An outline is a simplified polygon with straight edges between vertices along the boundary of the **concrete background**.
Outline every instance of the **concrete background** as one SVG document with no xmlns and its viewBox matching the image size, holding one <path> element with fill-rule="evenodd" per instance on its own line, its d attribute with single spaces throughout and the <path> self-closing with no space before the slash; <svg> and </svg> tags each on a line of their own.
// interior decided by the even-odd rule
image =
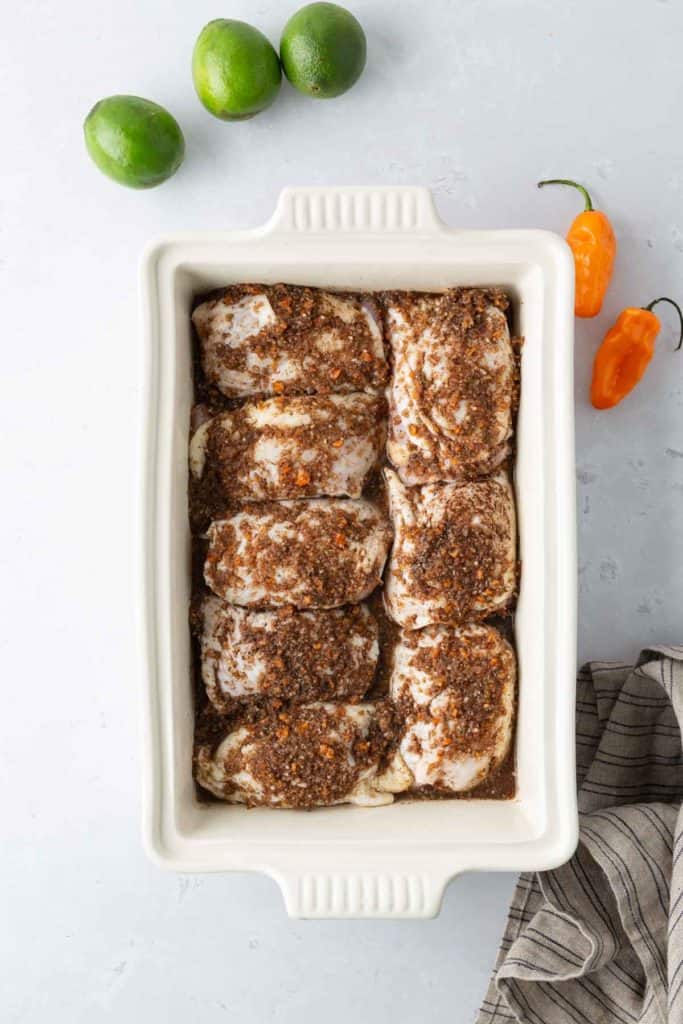
<svg viewBox="0 0 683 1024">
<path fill-rule="evenodd" d="M 683 298 L 683 138 L 681 132 L 683 4 L 653 0 L 352 0 L 370 41 L 368 70 L 354 91 L 336 101 L 312 103 L 285 86 L 276 105 L 253 121 L 229 126 L 212 119 L 195 100 L 188 70 L 192 45 L 204 22 L 227 15 L 253 21 L 275 41 L 295 3 L 242 1 L 169 4 L 160 0 L 26 0 L 4 7 L 0 57 L 3 159 L 0 165 L 0 279 L 3 355 L 0 414 L 4 438 L 1 517 L 2 667 L 5 700 L 0 726 L 3 771 L 0 1017 L 5 1021 L 58 1024 L 303 1021 L 470 1022 L 486 985 L 513 882 L 510 876 L 461 877 L 449 890 L 440 919 L 424 923 L 291 923 L 273 882 L 252 876 L 174 877 L 148 865 L 139 846 L 136 707 L 138 679 L 134 634 L 134 469 L 139 418 L 140 365 L 136 315 L 136 260 L 145 240 L 168 229 L 253 226 L 267 218 L 284 184 L 420 183 L 431 187 L 446 221 L 468 227 L 538 226 L 564 231 L 579 207 L 572 191 L 534 189 L 542 176 L 574 176 L 592 185 L 596 202 L 611 213 L 620 244 L 616 278 L 600 319 L 577 325 L 576 357 L 581 658 L 632 658 L 642 645 L 683 635 L 683 355 L 673 355 L 674 319 L 668 312 L 654 363 L 638 391 L 616 411 L 600 414 L 586 404 L 591 358 L 601 336 L 621 307 L 667 294 Z M 80 123 L 94 101 L 116 91 L 142 94 L 167 105 L 184 125 L 187 161 L 172 182 L 146 194 L 120 189 L 98 174 L 84 153 Z"/>
</svg>

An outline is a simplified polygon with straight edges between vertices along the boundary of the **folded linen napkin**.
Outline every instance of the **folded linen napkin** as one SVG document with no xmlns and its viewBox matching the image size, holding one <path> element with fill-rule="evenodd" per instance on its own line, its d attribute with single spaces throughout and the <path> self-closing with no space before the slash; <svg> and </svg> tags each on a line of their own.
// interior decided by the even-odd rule
<svg viewBox="0 0 683 1024">
<path fill-rule="evenodd" d="M 644 649 L 635 667 L 609 663 L 592 663 L 579 673 L 577 696 L 577 779 L 579 790 L 580 839 L 577 851 L 566 865 L 549 872 L 519 876 L 494 974 L 476 1024 L 501 1024 L 515 1020 L 527 1024 L 665 1024 L 683 1024 L 683 758 L 680 739 L 683 720 L 683 645 Z"/>
</svg>

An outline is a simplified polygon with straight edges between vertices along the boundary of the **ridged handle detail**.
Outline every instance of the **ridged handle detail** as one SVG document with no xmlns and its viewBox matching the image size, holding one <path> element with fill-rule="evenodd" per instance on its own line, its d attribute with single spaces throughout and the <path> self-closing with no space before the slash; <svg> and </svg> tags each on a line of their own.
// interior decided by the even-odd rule
<svg viewBox="0 0 683 1024">
<path fill-rule="evenodd" d="M 435 916 L 438 912 L 447 879 L 437 880 L 431 876 L 418 872 L 387 872 L 353 871 L 320 872 L 311 871 L 298 874 L 277 875 L 277 879 L 282 889 L 288 913 L 292 916 L 305 918 L 386 917 L 426 918 Z"/>
<path fill-rule="evenodd" d="M 321 233 L 325 232 L 384 233 L 411 232 L 437 232 L 443 227 L 436 214 L 431 193 L 427 188 L 413 187 L 285 188 L 280 195 L 275 213 L 268 226 L 271 232 Z"/>
</svg>

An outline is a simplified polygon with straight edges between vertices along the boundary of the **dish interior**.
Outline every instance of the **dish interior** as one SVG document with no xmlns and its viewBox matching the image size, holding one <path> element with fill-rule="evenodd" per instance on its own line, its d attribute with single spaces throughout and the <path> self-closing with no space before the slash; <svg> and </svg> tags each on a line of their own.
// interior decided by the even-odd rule
<svg viewBox="0 0 683 1024">
<path fill-rule="evenodd" d="M 150 307 L 159 341 L 151 374 L 157 390 L 149 403 L 159 411 L 152 435 L 165 440 L 156 453 L 150 555 L 153 560 L 155 622 L 167 621 L 168 631 L 152 631 L 157 677 L 152 687 L 159 753 L 150 784 L 157 789 L 157 815 L 149 844 L 166 862 L 219 870 L 227 842 L 235 849 L 230 867 L 260 868 L 258 848 L 306 845 L 307 851 L 332 844 L 340 852 L 361 840 L 370 855 L 395 847 L 443 850 L 455 843 L 461 851 L 458 868 L 512 868 L 509 845 L 532 846 L 562 810 L 557 808 L 556 741 L 571 761 L 570 729 L 559 719 L 554 651 L 547 649 L 546 638 L 565 614 L 572 649 L 573 608 L 563 607 L 565 587 L 546 587 L 555 572 L 556 548 L 550 543 L 561 497 L 554 485 L 557 424 L 543 396 L 552 393 L 562 369 L 543 330 L 548 276 L 557 275 L 563 253 L 554 250 L 530 260 L 529 244 L 518 246 L 501 232 L 497 260 L 479 232 L 457 240 L 444 231 L 442 239 L 369 240 L 361 245 L 366 257 L 359 262 L 359 240 L 296 238 L 296 246 L 283 239 L 253 237 L 161 243 L 148 258 L 155 295 Z M 194 297 L 219 287 L 248 280 L 364 291 L 388 289 L 440 290 L 453 286 L 503 287 L 512 301 L 512 334 L 524 337 L 514 474 L 518 511 L 519 553 L 523 568 L 515 621 L 515 644 L 520 665 L 516 746 L 517 792 L 513 800 L 400 801 L 371 811 L 347 806 L 318 809 L 310 814 L 198 802 L 192 777 L 193 713 L 190 640 L 187 625 L 191 545 L 187 511 L 187 442 L 193 394 L 190 313 Z M 518 866 L 533 867 L 534 856 L 528 849 Z M 554 855 L 546 849 L 537 854 L 544 865 Z M 556 840 L 567 846 L 567 831 Z"/>
</svg>

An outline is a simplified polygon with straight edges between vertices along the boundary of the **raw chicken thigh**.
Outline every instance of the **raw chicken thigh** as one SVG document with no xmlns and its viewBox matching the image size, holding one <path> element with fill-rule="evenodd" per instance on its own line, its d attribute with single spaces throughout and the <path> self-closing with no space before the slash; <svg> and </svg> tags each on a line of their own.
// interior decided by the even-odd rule
<svg viewBox="0 0 683 1024">
<path fill-rule="evenodd" d="M 207 596 L 202 605 L 201 659 L 202 678 L 213 706 L 220 712 L 231 711 L 235 701 L 254 697 L 296 701 L 361 699 L 372 684 L 379 653 L 377 621 L 364 604 L 338 609 L 307 612 L 286 608 L 275 611 L 255 612 L 227 604 L 214 596 Z"/>
<path fill-rule="evenodd" d="M 513 598 L 516 582 L 516 531 L 513 495 L 507 475 L 501 472 L 485 480 L 463 484 L 432 484 L 421 487 L 404 487 L 395 471 L 385 470 L 395 538 L 385 582 L 384 600 L 389 616 L 403 627 L 416 629 L 432 623 L 460 624 L 485 617 L 504 609 Z"/>
<path fill-rule="evenodd" d="M 387 328 L 394 361 L 394 374 L 389 392 L 390 414 L 387 454 L 405 484 L 466 480 L 492 472 L 508 455 L 515 388 L 515 360 L 505 315 L 508 300 L 498 291 L 453 289 L 442 294 L 395 292 L 385 296 Z"/>
<path fill-rule="evenodd" d="M 456 629 L 434 625 L 418 631 L 402 631 L 395 651 L 390 691 L 404 724 L 399 750 L 414 779 L 414 788 L 428 787 L 451 792 L 466 791 L 481 783 L 506 755 L 511 741 L 516 672 L 514 654 L 509 644 L 491 627 L 474 625 Z"/>
<path fill-rule="evenodd" d="M 361 393 L 344 395 L 310 396 L 271 399 L 243 406 L 210 419 L 196 430 L 190 446 L 190 466 L 195 479 L 205 478 L 206 486 L 223 495 L 226 501 L 284 499 L 289 498 L 346 495 L 359 498 L 367 478 L 382 454 L 386 435 L 385 421 L 386 405 L 383 396 Z"/>
<path fill-rule="evenodd" d="M 412 778 L 398 753 L 391 750 L 396 728 L 393 713 L 387 702 L 359 704 L 316 703 L 292 705 L 283 711 L 268 710 L 233 727 L 216 743 L 199 744 L 196 757 L 196 778 L 200 785 L 222 799 L 231 802 L 287 808 L 305 808 L 346 803 L 369 806 L 392 803 L 394 793 L 408 789 Z"/>
<path fill-rule="evenodd" d="M 228 288 L 218 297 L 207 300 L 196 308 L 192 318 L 199 336 L 201 361 L 206 379 L 228 397 L 240 397 L 257 395 L 350 392 L 364 390 L 381 390 L 389 379 L 378 308 L 372 300 L 349 293 L 332 293 L 309 288 L 282 284 L 273 286 L 257 285 L 239 285 Z"/>
<path fill-rule="evenodd" d="M 282 284 L 233 285 L 198 304 L 193 314 L 200 368 L 191 420 L 189 503 L 193 549 L 192 626 L 199 648 L 201 677 L 208 700 L 197 700 L 193 772 L 198 785 L 228 803 L 277 808 L 310 809 L 347 803 L 370 806 L 392 803 L 395 793 L 425 799 L 462 793 L 500 798 L 514 791 L 511 745 L 516 688 L 515 654 L 501 632 L 483 621 L 512 607 L 517 581 L 515 505 L 507 467 L 518 387 L 517 349 L 507 327 L 508 298 L 496 288 L 453 288 L 438 294 L 395 291 L 366 295 Z M 382 467 L 387 493 L 375 494 Z M 195 574 L 202 560 L 205 588 Z"/>
<path fill-rule="evenodd" d="M 291 605 L 303 608 L 331 608 L 363 600 L 380 582 L 391 538 L 391 529 L 385 516 L 367 500 L 313 499 L 264 504 L 245 509 L 227 519 L 214 521 L 208 529 L 209 549 L 205 564 L 205 581 L 214 593 L 231 603 L 248 607 L 263 608 Z"/>
</svg>

